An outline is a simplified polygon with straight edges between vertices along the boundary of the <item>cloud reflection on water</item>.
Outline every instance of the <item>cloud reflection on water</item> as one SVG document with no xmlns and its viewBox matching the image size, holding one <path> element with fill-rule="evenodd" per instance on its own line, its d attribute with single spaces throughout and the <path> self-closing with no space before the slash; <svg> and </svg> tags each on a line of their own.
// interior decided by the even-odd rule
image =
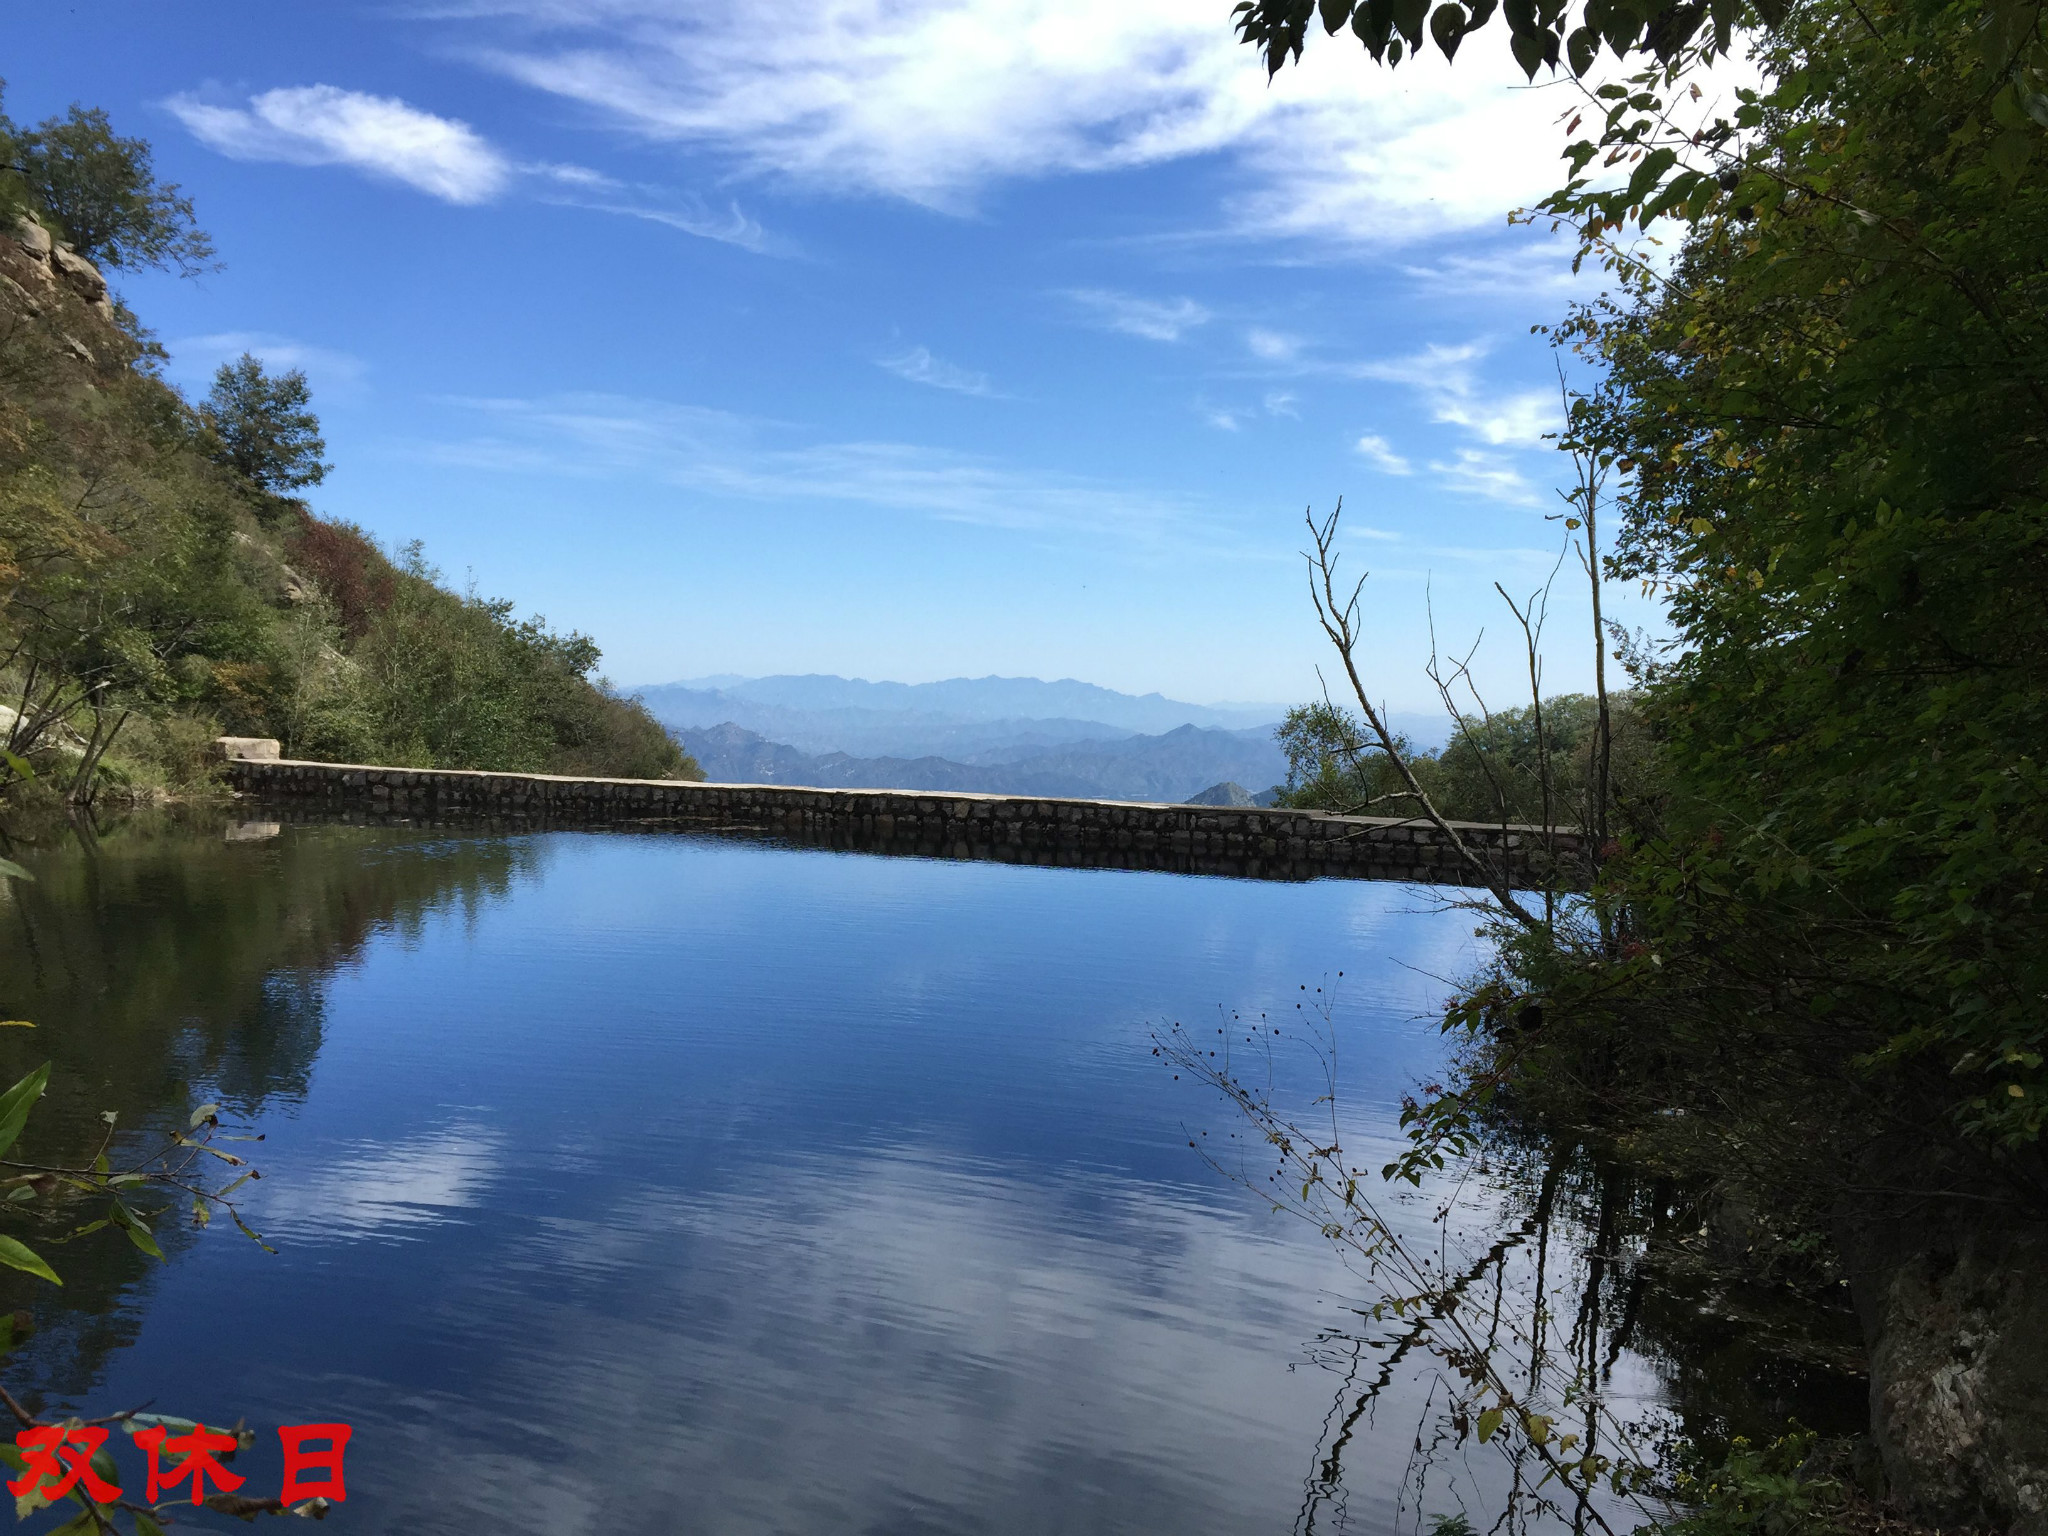
<svg viewBox="0 0 2048 1536">
<path fill-rule="evenodd" d="M 258 1226 L 273 1238 L 308 1243 L 339 1243 L 369 1239 L 404 1240 L 451 1219 L 454 1212 L 477 1205 L 500 1157 L 502 1138 L 487 1127 L 459 1123 L 444 1130 L 385 1144 L 362 1143 L 323 1165 L 296 1173 L 289 1182 L 274 1180 L 262 1187 L 262 1198 L 248 1202 Z"/>
<path fill-rule="evenodd" d="M 1326 1388 L 1272 1347 L 1274 1333 L 1306 1339 L 1333 1310 L 1320 1291 L 1342 1277 L 1328 1252 L 1282 1224 L 1265 1232 L 1190 1192 L 1078 1171 L 1053 1183 L 903 1145 L 846 1158 L 774 1161 L 741 1187 L 699 1196 L 648 1184 L 584 1218 L 550 1217 L 458 1302 L 472 1332 L 502 1345 L 487 1379 L 403 1415 L 419 1468 L 388 1467 L 380 1478 L 402 1486 L 434 1465 L 470 1464 L 504 1441 L 503 1405 L 522 1448 L 462 1515 L 528 1529 L 542 1507 L 558 1531 L 629 1529 L 986 1531 L 1259 1529 L 1301 1486 Z M 1353 1493 L 1359 1505 L 1392 1499 L 1393 1480 L 1381 1475 Z M 623 1459 L 604 1448 L 616 1439 L 635 1448 Z"/>
</svg>

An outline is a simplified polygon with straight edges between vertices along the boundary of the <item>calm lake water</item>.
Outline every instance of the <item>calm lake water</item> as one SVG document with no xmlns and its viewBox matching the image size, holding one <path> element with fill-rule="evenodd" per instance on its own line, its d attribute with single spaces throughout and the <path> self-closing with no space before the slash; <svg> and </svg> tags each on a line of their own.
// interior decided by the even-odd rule
<svg viewBox="0 0 2048 1536">
<path fill-rule="evenodd" d="M 1151 1030 L 1235 1011 L 1289 1021 L 1317 985 L 1337 987 L 1345 1115 L 1366 1151 L 1392 1146 L 1399 1096 L 1443 1062 L 1431 1008 L 1477 956 L 1470 919 L 1401 884 L 1286 884 L 839 855 L 663 832 L 456 838 L 393 829 L 213 826 L 60 838 L 13 850 L 40 878 L 0 897 L 0 1015 L 40 1026 L 0 1032 L 7 1081 L 46 1057 L 58 1064 L 28 1152 L 74 1155 L 105 1108 L 139 1133 L 211 1098 L 266 1137 L 248 1214 L 275 1256 L 226 1229 L 172 1231 L 165 1266 L 101 1235 L 52 1251 L 66 1291 L 10 1279 L 0 1304 L 34 1306 L 46 1329 L 11 1368 L 14 1388 L 89 1414 L 142 1404 L 264 1432 L 236 1469 L 276 1491 L 275 1423 L 352 1423 L 343 1529 L 367 1532 L 1256 1532 L 1414 1529 L 1419 1516 L 1479 1507 L 1502 1473 L 1456 1455 L 1416 1471 L 1429 1376 L 1398 1363 L 1378 1400 L 1358 1406 L 1376 1364 L 1347 1328 L 1362 1290 L 1321 1239 L 1215 1175 L 1188 1146 L 1227 1111 L 1151 1056 Z M 1620 1349 L 1612 1390 L 1652 1412 L 1672 1394 L 1669 1360 Z M 1307 1061 L 1281 1052 L 1282 1088 L 1310 1089 Z"/>
</svg>

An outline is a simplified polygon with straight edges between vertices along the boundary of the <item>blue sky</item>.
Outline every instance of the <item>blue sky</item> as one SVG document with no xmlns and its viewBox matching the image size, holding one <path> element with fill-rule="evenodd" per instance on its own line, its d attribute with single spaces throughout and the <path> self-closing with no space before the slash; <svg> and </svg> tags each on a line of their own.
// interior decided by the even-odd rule
<svg viewBox="0 0 2048 1536">
<path fill-rule="evenodd" d="M 310 375 L 337 469 L 312 500 L 393 545 L 417 538 L 448 576 L 597 637 L 617 681 L 814 670 L 908 681 L 988 673 L 1066 676 L 1204 701 L 1307 697 L 1324 651 L 1304 594 L 1302 509 L 1347 497 L 1347 559 L 1366 570 L 1373 688 L 1398 708 L 1425 705 L 1429 604 L 1447 651 L 1487 633 L 1478 669 L 1503 699 L 1521 663 L 1492 581 L 1520 594 L 1540 584 L 1557 553 L 1554 365 L 1530 325 L 1558 317 L 1574 288 L 1556 238 L 1505 223 L 1556 178 L 1566 88 L 1523 89 L 1489 34 L 1451 71 L 1435 58 L 1383 72 L 1348 40 L 1326 42 L 1269 87 L 1220 0 L 827 0 L 808 8 L 683 0 L 461 0 L 439 5 L 101 3 L 11 15 L 7 109 L 27 121 L 82 100 L 156 143 L 160 172 L 191 194 L 227 265 L 198 281 L 146 274 L 116 281 L 173 354 L 172 377 L 196 394 L 217 362 L 246 348 Z M 1568 565 L 1552 607 L 1551 686 L 1586 682 L 1585 606 Z"/>
</svg>

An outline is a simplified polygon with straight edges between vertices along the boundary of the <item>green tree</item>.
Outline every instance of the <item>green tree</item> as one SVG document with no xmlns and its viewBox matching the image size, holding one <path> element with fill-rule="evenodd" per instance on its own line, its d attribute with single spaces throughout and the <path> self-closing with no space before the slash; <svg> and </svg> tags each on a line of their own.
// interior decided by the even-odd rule
<svg viewBox="0 0 2048 1536">
<path fill-rule="evenodd" d="M 1873 1430 L 1898 1494 L 1929 1522 L 2012 1525 L 2048 1464 L 2039 1338 L 2048 1335 L 2048 1021 L 2048 558 L 2048 11 L 2003 0 L 1800 0 L 1780 14 L 1696 5 L 1691 22 L 1751 21 L 1763 80 L 1725 121 L 1679 126 L 1687 72 L 1721 38 L 1658 45 L 1656 10 L 1546 2 L 1507 10 L 1523 67 L 1594 62 L 1571 23 L 1633 26 L 1658 64 L 1625 81 L 1584 85 L 1586 134 L 1567 148 L 1567 182 L 1542 205 L 1611 268 L 1617 290 L 1558 331 L 1594 367 L 1588 394 L 1574 403 L 1566 445 L 1621 477 L 1613 577 L 1643 580 L 1667 598 L 1674 643 L 1632 669 L 1657 792 L 1609 798 L 1615 831 L 1591 896 L 1536 922 L 1499 892 L 1500 970 L 1451 1009 L 1483 1042 L 1472 1081 L 1549 1124 L 1596 1131 L 1652 1165 L 1796 1227 L 1837 1254 L 1871 1343 Z M 2000 1361 L 1971 1399 L 1982 1435 L 1945 1436 L 1936 1371 L 1986 1350 Z M 1284 65 L 1316 13 L 1289 0 L 1243 7 L 1239 29 Z M 1622 240 L 1665 219 L 1677 227 L 1676 261 L 1649 264 Z M 1362 25 L 1370 51 L 1387 10 L 1321 6 L 1324 23 Z M 1398 7 L 1392 27 L 1412 53 L 1427 6 Z M 1461 1114 L 1455 1093 L 1425 1110 L 1432 1124 Z M 1557 41 L 1529 53 L 1530 23 Z"/>
<path fill-rule="evenodd" d="M 215 440 L 214 459 L 269 495 L 279 496 L 322 482 L 332 466 L 322 461 L 326 446 L 311 406 L 311 392 L 303 371 L 295 369 L 276 375 L 268 374 L 259 359 L 246 352 L 237 361 L 220 365 L 200 414 Z"/>
<path fill-rule="evenodd" d="M 192 203 L 176 185 L 157 182 L 148 141 L 116 135 L 104 110 L 73 105 L 63 117 L 52 116 L 31 129 L 17 129 L 0 115 L 0 141 L 11 169 L 23 179 L 30 197 L 78 253 L 102 265 L 121 269 L 160 268 L 191 276 L 218 267 L 211 239 L 196 224 Z"/>
</svg>

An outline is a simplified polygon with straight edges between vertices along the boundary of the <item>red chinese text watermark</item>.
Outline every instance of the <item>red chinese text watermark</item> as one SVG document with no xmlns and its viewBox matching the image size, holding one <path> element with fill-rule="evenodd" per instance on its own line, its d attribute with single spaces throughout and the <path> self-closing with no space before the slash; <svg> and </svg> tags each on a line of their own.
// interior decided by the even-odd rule
<svg viewBox="0 0 2048 1536">
<path fill-rule="evenodd" d="M 237 1436 L 197 1425 L 179 1434 L 160 1424 L 134 1433 L 134 1440 L 148 1455 L 146 1497 L 151 1506 L 178 1492 L 198 1506 L 212 1493 L 232 1494 L 248 1480 L 228 1470 L 220 1458 L 238 1450 Z M 6 1483 L 7 1490 L 18 1497 L 35 1493 L 51 1503 L 78 1490 L 97 1504 L 119 1499 L 122 1490 L 103 1477 L 92 1461 L 109 1436 L 102 1427 L 49 1425 L 21 1431 L 15 1437 L 24 1465 L 23 1475 Z M 278 1503 L 287 1507 L 310 1498 L 346 1501 L 343 1456 L 353 1429 L 345 1423 L 316 1423 L 281 1427 L 278 1431 L 284 1454 L 283 1484 Z"/>
</svg>

